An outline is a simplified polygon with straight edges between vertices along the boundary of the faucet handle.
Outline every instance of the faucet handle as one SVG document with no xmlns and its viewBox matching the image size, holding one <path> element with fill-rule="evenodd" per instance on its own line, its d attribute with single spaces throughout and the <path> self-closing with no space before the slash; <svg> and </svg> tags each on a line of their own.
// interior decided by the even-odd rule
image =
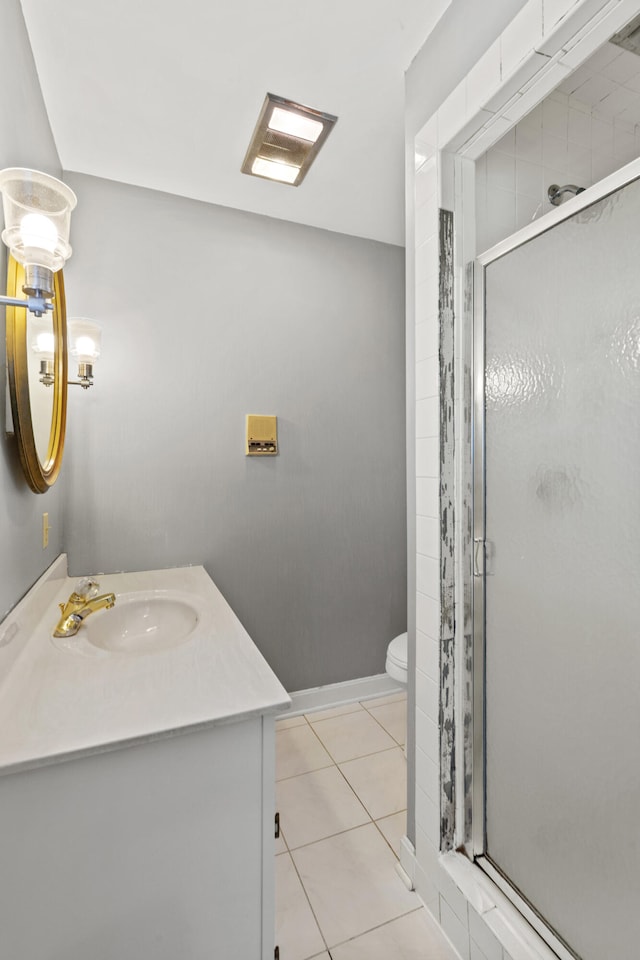
<svg viewBox="0 0 640 960">
<path fill-rule="evenodd" d="M 81 578 L 76 585 L 75 592 L 77 595 L 87 600 L 91 599 L 97 595 L 99 591 L 99 582 L 89 577 Z"/>
</svg>

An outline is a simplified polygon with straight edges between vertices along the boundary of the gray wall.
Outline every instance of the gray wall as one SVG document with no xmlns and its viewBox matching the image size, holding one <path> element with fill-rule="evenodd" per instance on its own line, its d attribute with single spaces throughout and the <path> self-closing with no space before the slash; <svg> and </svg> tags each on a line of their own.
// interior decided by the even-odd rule
<svg viewBox="0 0 640 960">
<path fill-rule="evenodd" d="M 5 435 L 7 394 L 4 307 L 0 307 L 1 326 L 0 337 L 0 488 L 3 492 L 0 513 L 0 618 L 14 605 L 62 549 L 63 537 L 62 487 L 65 481 L 64 468 L 56 485 L 43 495 L 32 494 L 24 480 L 14 439 Z M 0 93 L 0 169 L 11 166 L 35 167 L 60 177 L 60 165 L 50 129 L 26 32 L 19 0 L 3 0 L 0 4 L 0 59 L 3 65 Z M 42 550 L 42 514 L 49 511 L 52 528 L 48 549 Z M 6 289 L 6 247 L 0 243 L 0 272 L 2 291 Z"/>
<path fill-rule="evenodd" d="M 386 645 L 406 624 L 404 300 L 404 251 L 399 248 L 71 173 L 65 177 L 80 197 L 73 225 L 74 256 L 66 271 L 69 315 L 91 315 L 104 326 L 104 348 L 92 391 L 71 390 L 68 458 L 70 517 L 67 542 L 72 573 L 141 569 L 203 562 L 286 687 L 293 690 L 384 672 Z M 249 459 L 244 454 L 245 414 L 277 414 L 281 454 L 277 458 Z"/>
</svg>

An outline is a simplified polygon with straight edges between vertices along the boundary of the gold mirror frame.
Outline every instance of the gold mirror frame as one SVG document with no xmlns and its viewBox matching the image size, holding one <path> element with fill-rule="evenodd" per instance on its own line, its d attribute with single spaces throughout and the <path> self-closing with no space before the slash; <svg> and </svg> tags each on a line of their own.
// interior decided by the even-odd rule
<svg viewBox="0 0 640 960">
<path fill-rule="evenodd" d="M 54 360 L 53 407 L 48 447 L 45 461 L 41 461 L 37 453 L 32 416 L 28 367 L 29 345 L 27 341 L 28 313 L 27 308 L 6 306 L 6 337 L 8 376 L 14 429 L 21 463 L 29 486 L 35 493 L 45 493 L 58 477 L 62 463 L 66 425 L 67 395 L 67 327 L 63 272 L 60 270 L 54 274 L 54 294 L 52 318 L 55 344 Z M 7 282 L 7 296 L 23 298 L 24 268 L 9 255 Z"/>
</svg>

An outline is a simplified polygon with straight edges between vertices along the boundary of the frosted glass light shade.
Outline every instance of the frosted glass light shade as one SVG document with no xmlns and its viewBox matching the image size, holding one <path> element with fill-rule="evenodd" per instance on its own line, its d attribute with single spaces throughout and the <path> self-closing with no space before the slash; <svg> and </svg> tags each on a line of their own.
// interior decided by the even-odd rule
<svg viewBox="0 0 640 960">
<path fill-rule="evenodd" d="M 79 363 L 88 363 L 93 364 L 99 358 L 101 351 L 101 342 L 102 330 L 97 323 L 88 318 L 70 318 L 67 325 L 69 348 L 70 355 Z"/>
<path fill-rule="evenodd" d="M 303 139 L 313 143 L 318 139 L 323 130 L 323 123 L 319 121 L 275 106 L 268 124 L 269 129 Z"/>
<path fill-rule="evenodd" d="M 1 238 L 10 250 L 15 260 L 26 266 L 36 265 L 55 272 L 61 269 L 72 252 L 69 242 L 70 216 L 77 202 L 76 196 L 68 186 L 53 177 L 41 172 L 24 168 L 8 168 L 0 171 L 0 189 L 2 193 L 5 227 Z"/>
<path fill-rule="evenodd" d="M 297 177 L 300 171 L 300 167 L 257 157 L 254 161 L 252 167 L 252 173 L 256 174 L 263 177 L 289 183 L 293 183 Z"/>
<path fill-rule="evenodd" d="M 29 333 L 30 347 L 39 359 L 53 361 L 55 350 L 55 339 L 51 317 L 47 314 L 40 318 L 29 317 Z"/>
</svg>

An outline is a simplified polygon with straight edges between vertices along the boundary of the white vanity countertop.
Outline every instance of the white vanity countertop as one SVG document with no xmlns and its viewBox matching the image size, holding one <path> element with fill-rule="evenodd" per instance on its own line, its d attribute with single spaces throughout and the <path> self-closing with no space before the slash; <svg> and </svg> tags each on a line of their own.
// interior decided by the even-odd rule
<svg viewBox="0 0 640 960">
<path fill-rule="evenodd" d="M 191 730 L 280 712 L 291 704 L 289 696 L 203 567 L 195 567 L 98 576 L 100 592 L 121 595 L 135 591 L 168 590 L 192 596 L 200 609 L 200 621 L 186 643 L 142 656 L 99 652 L 91 656 L 55 646 L 51 636 L 59 616 L 58 603 L 67 600 L 79 578 L 67 578 L 65 557 L 56 562 L 64 578 L 43 577 L 33 589 L 34 599 L 29 607 L 29 593 L 0 626 L 0 775 L 11 772 Z M 100 610 L 91 617 L 109 617 L 111 610 Z"/>
</svg>

